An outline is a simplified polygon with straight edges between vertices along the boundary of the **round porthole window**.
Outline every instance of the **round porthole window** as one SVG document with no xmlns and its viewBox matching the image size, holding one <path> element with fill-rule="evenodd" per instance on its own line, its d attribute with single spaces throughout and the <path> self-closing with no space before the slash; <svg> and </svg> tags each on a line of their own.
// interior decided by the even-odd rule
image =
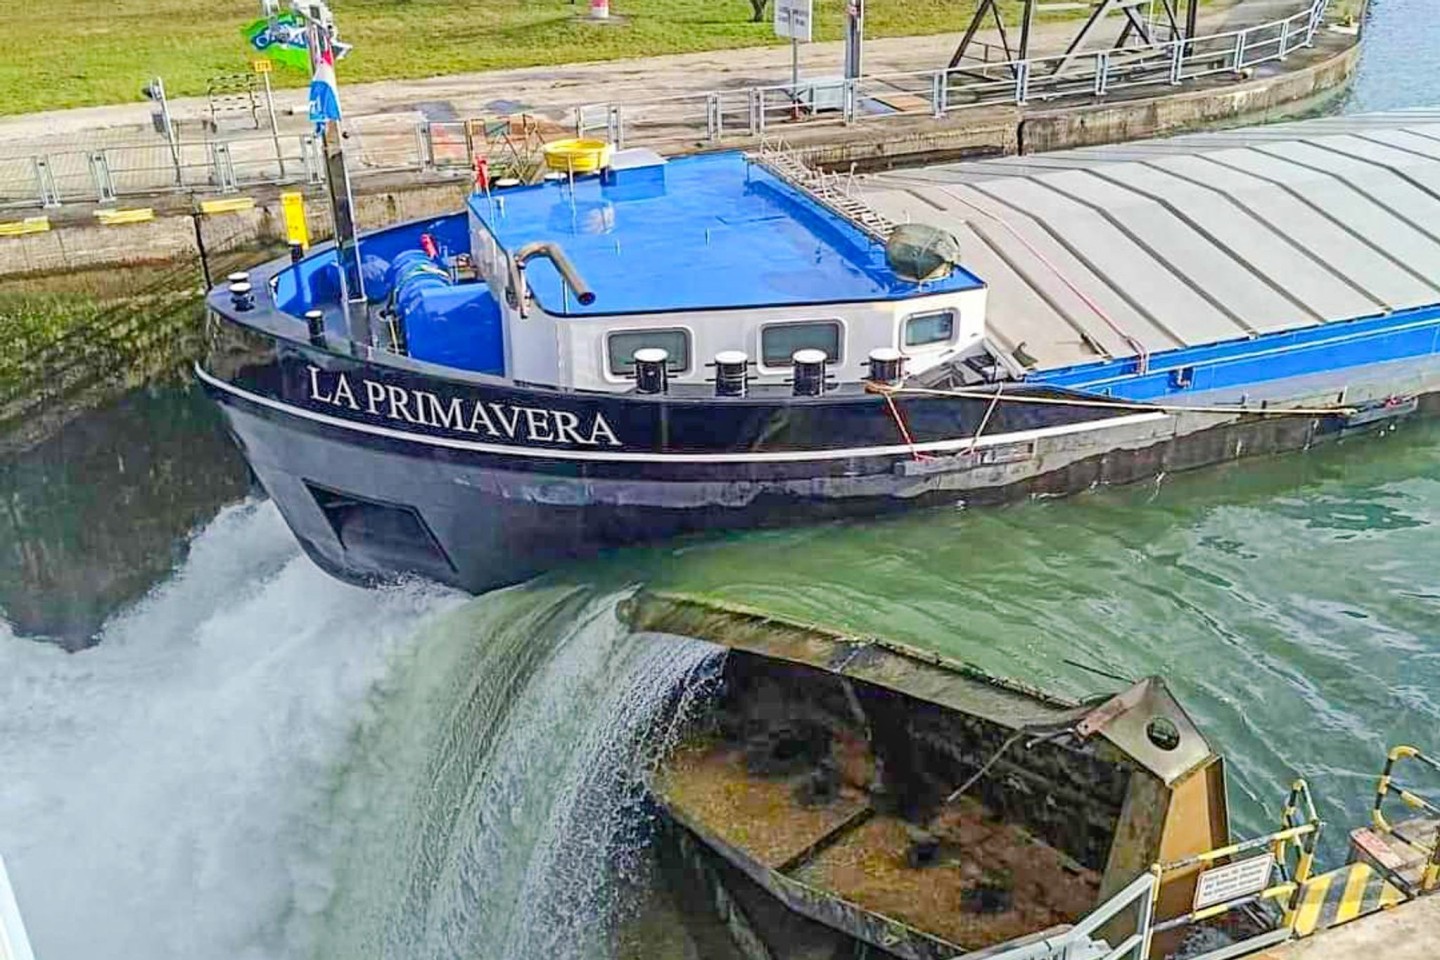
<svg viewBox="0 0 1440 960">
<path fill-rule="evenodd" d="M 1174 722 L 1165 717 L 1154 717 L 1146 726 L 1145 731 L 1148 739 L 1157 748 L 1164 751 L 1170 751 L 1176 749 L 1180 742 L 1180 733 Z"/>
</svg>

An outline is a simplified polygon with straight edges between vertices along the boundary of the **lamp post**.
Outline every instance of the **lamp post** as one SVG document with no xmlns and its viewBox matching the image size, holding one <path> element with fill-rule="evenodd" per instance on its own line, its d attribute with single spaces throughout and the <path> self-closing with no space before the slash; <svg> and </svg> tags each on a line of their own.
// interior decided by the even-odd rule
<svg viewBox="0 0 1440 960">
<path fill-rule="evenodd" d="M 864 0 L 848 0 L 846 8 L 845 49 L 845 68 L 844 75 L 847 80 L 859 80 L 863 68 Z"/>
</svg>

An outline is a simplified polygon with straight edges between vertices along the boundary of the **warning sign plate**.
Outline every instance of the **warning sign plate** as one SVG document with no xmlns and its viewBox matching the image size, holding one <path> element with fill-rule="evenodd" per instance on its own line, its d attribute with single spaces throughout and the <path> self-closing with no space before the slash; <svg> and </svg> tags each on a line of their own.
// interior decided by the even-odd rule
<svg viewBox="0 0 1440 960">
<path fill-rule="evenodd" d="M 1199 910 L 1256 893 L 1266 888 L 1274 863 L 1274 854 L 1268 853 L 1202 872 L 1198 878 L 1193 909 Z"/>
</svg>

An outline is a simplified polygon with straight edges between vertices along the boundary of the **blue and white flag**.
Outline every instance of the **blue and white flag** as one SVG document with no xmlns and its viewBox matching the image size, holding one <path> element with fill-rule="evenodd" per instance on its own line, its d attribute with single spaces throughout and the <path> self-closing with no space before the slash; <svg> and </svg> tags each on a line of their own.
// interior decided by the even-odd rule
<svg viewBox="0 0 1440 960">
<path fill-rule="evenodd" d="M 316 126 L 317 134 L 323 132 L 324 125 L 328 122 L 341 120 L 341 112 L 334 66 L 334 54 L 329 45 L 325 45 L 318 59 L 309 89 L 309 118 Z"/>
</svg>

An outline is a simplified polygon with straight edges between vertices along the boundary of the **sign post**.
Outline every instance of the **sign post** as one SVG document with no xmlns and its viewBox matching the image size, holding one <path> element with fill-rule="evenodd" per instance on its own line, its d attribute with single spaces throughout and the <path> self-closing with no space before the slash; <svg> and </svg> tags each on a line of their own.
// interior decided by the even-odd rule
<svg viewBox="0 0 1440 960">
<path fill-rule="evenodd" d="M 792 72 L 790 94 L 797 117 L 800 106 L 799 73 L 799 44 L 812 42 L 813 0 L 775 0 L 773 25 L 776 36 L 790 39 L 792 54 Z"/>
<path fill-rule="evenodd" d="M 270 76 L 273 66 L 272 61 L 263 57 L 252 60 L 252 69 L 262 78 L 268 117 L 272 132 L 272 139 L 280 175 L 282 179 L 286 176 L 285 161 L 279 137 L 278 125 L 273 98 L 273 90 Z"/>
</svg>

